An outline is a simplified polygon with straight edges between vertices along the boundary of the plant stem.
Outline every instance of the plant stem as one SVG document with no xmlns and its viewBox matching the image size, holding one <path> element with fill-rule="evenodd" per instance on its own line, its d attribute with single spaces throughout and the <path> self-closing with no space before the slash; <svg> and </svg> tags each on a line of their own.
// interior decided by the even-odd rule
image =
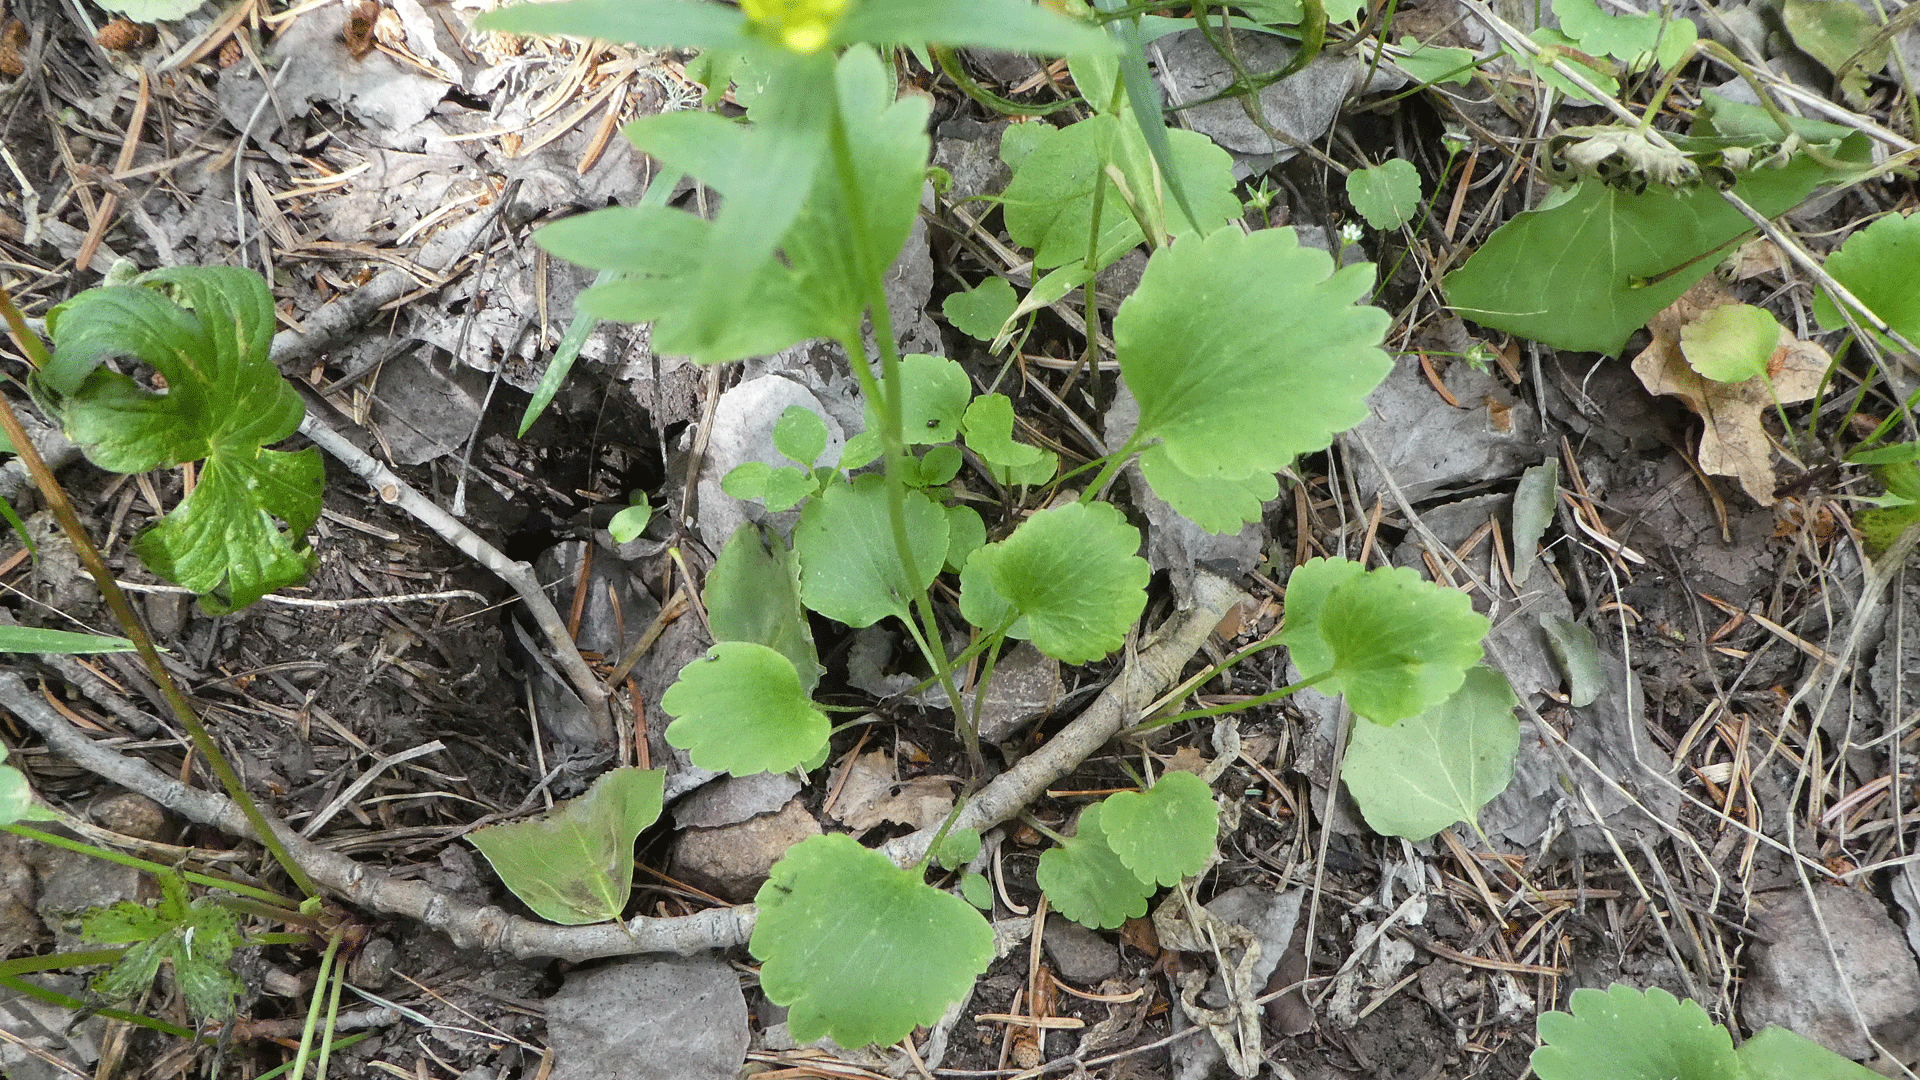
<svg viewBox="0 0 1920 1080">
<path fill-rule="evenodd" d="M 289 900 L 274 893 L 241 882 L 190 871 L 181 871 L 169 866 L 42 831 L 29 826 L 16 823 L 0 826 L 0 830 L 51 846 L 154 874 L 176 873 L 187 881 L 207 887 L 224 890 L 264 902 L 278 912 L 297 917 L 297 913 L 288 911 Z"/>
<path fill-rule="evenodd" d="M 1106 458 L 1105 463 L 1093 482 L 1082 493 L 1079 502 L 1090 503 L 1096 499 L 1113 477 L 1132 457 L 1139 448 L 1140 440 L 1137 429 L 1120 449 Z"/>
<path fill-rule="evenodd" d="M 1246 700 L 1193 710 L 1143 722 L 1131 730 L 1137 732 L 1149 730 L 1185 720 L 1205 718 L 1244 710 L 1285 698 L 1296 692 L 1321 682 L 1331 676 L 1333 670 L 1329 670 L 1301 681 Z"/>
<path fill-rule="evenodd" d="M 313 1035 L 318 1025 L 318 1020 L 324 996 L 323 991 L 330 977 L 342 938 L 341 934 L 337 931 L 329 936 L 326 948 L 321 958 L 311 999 L 297 1054 L 290 1073 L 294 1080 L 305 1080 L 306 1064 L 311 1052 Z M 316 1080 L 324 1080 L 324 1072 L 320 1072 Z"/>
<path fill-rule="evenodd" d="M 9 400 L 0 395 L 0 424 L 85 567 L 94 579 L 115 618 L 138 652 L 150 677 L 162 693 L 175 717 L 188 733 L 193 745 L 253 826 L 259 838 L 305 896 L 317 895 L 317 888 L 284 846 L 166 669 L 151 638 L 86 531 L 70 501 L 28 436 Z M 0 288 L 0 312 L 11 326 L 26 329 L 7 291 Z"/>
</svg>

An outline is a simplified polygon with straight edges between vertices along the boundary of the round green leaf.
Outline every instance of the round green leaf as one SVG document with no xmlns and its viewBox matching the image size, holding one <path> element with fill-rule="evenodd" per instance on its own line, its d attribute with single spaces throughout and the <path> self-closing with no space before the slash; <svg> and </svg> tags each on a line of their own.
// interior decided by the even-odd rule
<svg viewBox="0 0 1920 1080">
<path fill-rule="evenodd" d="M 984 280 L 977 287 L 949 295 L 943 302 L 942 311 L 954 328 L 981 341 L 992 341 L 1019 304 L 1011 283 L 997 276 Z"/>
<path fill-rule="evenodd" d="M 985 877 L 981 874 L 969 872 L 963 875 L 960 881 L 961 895 L 973 906 L 983 911 L 991 911 L 993 904 L 992 888 Z"/>
<path fill-rule="evenodd" d="M 1655 987 L 1644 992 L 1616 983 L 1605 991 L 1589 988 L 1575 989 L 1570 1000 L 1571 1013 L 1549 1012 L 1539 1017 L 1538 1029 L 1541 1045 L 1532 1053 L 1530 1065 L 1541 1080 L 1736 1080 L 1743 1074 L 1726 1029 L 1716 1024 L 1696 1002 L 1679 1000 L 1667 991 Z"/>
<path fill-rule="evenodd" d="M 1789 1029 L 1769 1026 L 1742 1043 L 1736 1052 L 1745 1072 L 1743 1080 L 1877 1080 L 1879 1074 Z"/>
<path fill-rule="evenodd" d="M 662 698 L 661 707 L 676 719 L 667 729 L 666 738 L 670 745 L 686 750 L 697 767 L 741 775 L 788 770 L 810 759 L 826 742 L 832 729 L 827 716 L 812 706 L 791 660 L 774 649 L 754 642 L 737 641 L 714 644 L 705 658 L 688 663 Z"/>
<path fill-rule="evenodd" d="M 1289 577 L 1285 593 L 1285 623 L 1281 636 L 1297 669 L 1305 676 L 1314 676 L 1331 669 L 1335 663 L 1335 655 L 1319 633 L 1319 617 L 1328 596 L 1338 585 L 1366 573 L 1363 565 L 1349 560 L 1315 558 L 1295 568 Z"/>
<path fill-rule="evenodd" d="M 1135 554 L 1141 544 L 1138 532 L 1113 505 L 1073 503 L 1034 514 L 1005 541 L 983 546 L 967 563 L 978 589 L 979 580 L 973 564 L 980 561 L 992 591 L 1024 618 L 1023 632 L 1042 653 L 1069 664 L 1083 664 L 1100 658 L 1117 649 L 1145 606 L 1145 586 L 1151 574 L 1147 563 Z M 970 608 L 967 595 L 968 575 L 963 573 L 962 611 L 973 624 L 992 630 L 999 623 L 975 621 L 976 613 L 991 620 L 1001 609 L 987 597 L 976 597 Z"/>
<path fill-rule="evenodd" d="M 1005 395 L 994 393 L 979 396 L 968 406 L 964 418 L 966 444 L 990 464 L 1005 467 L 1029 466 L 1041 460 L 1044 453 L 1040 448 L 1015 441 L 1012 437 L 1014 411 L 1011 399 Z"/>
<path fill-rule="evenodd" d="M 1920 216 L 1888 215 L 1853 233 L 1825 262 L 1825 269 L 1841 285 L 1909 341 L 1920 339 L 1920 291 L 1911 287 L 1920 277 Z M 1815 296 L 1814 313 L 1822 328 L 1836 330 L 1846 327 L 1836 304 L 1823 289 Z M 1893 348 L 1891 341 L 1884 341 L 1885 348 Z"/>
<path fill-rule="evenodd" d="M 786 457 L 809 469 L 815 465 L 825 449 L 829 436 L 828 428 L 818 414 L 800 405 L 793 405 L 786 409 L 774 425 L 772 436 L 776 448 Z"/>
<path fill-rule="evenodd" d="M 1421 841 L 1460 821 L 1474 821 L 1480 808 L 1506 788 L 1512 776 L 1520 740 L 1518 724 L 1512 713 L 1518 702 L 1505 677 L 1481 665 L 1468 670 L 1463 687 L 1445 702 L 1391 726 L 1363 722 L 1353 726 L 1342 775 L 1369 826 L 1378 833 Z"/>
<path fill-rule="evenodd" d="M 1212 851 L 1218 830 L 1218 815 L 1212 792 L 1205 782 L 1189 772 L 1173 771 L 1165 774 L 1146 792 L 1119 792 L 1104 801 L 1099 823 L 1108 845 L 1124 864 L 1140 881 L 1169 886 L 1201 870 Z"/>
<path fill-rule="evenodd" d="M 991 632 L 998 632 L 1004 625 L 1007 635 L 1023 639 L 1031 637 L 1030 629 L 1011 602 L 994 588 L 990 567 L 999 549 L 999 544 L 977 547 L 969 556 L 962 569 L 960 607 L 964 618 L 973 626 Z"/>
<path fill-rule="evenodd" d="M 1281 471 L 1299 454 L 1326 448 L 1334 434 L 1366 418 L 1365 396 L 1384 379 L 1392 364 L 1379 347 L 1391 318 L 1378 308 L 1354 305 L 1372 287 L 1373 267 L 1361 263 L 1336 272 L 1329 254 L 1301 247 L 1289 227 L 1247 234 L 1223 228 L 1203 238 L 1188 237 L 1154 254 L 1137 290 L 1122 305 L 1113 325 L 1116 348 L 1125 381 L 1141 405 L 1138 437 L 1163 442 L 1168 461 L 1188 476 L 1238 478 Z"/>
<path fill-rule="evenodd" d="M 24 774 L 10 766 L 0 766 L 0 825 L 10 824 L 25 819 L 32 806 L 32 793 Z"/>
<path fill-rule="evenodd" d="M 1379 165 L 1355 170 L 1346 177 L 1346 190 L 1350 201 L 1373 228 L 1385 230 L 1398 228 L 1412 219 L 1418 211 L 1421 195 L 1420 177 L 1416 168 L 1405 159 L 1393 158 Z"/>
<path fill-rule="evenodd" d="M 967 506 L 947 506 L 946 511 L 949 528 L 949 540 L 945 566 L 949 570 L 958 572 L 964 567 L 973 552 L 985 544 L 987 535 L 984 521 L 978 512 Z"/>
<path fill-rule="evenodd" d="M 1278 496 L 1278 478 L 1272 472 L 1258 472 L 1246 478 L 1207 477 L 1195 478 L 1183 472 L 1166 457 L 1164 446 L 1154 445 L 1141 452 L 1138 462 L 1141 473 L 1154 494 L 1164 500 L 1177 512 L 1209 532 L 1220 534 L 1237 533 L 1246 523 L 1259 520 L 1264 502 Z"/>
<path fill-rule="evenodd" d="M 1466 594 L 1425 581 L 1410 569 L 1396 566 L 1358 575 L 1331 590 L 1319 612 L 1318 631 L 1334 656 L 1333 677 L 1321 689 L 1344 694 L 1355 713 L 1377 723 L 1392 724 L 1447 700 L 1463 685 L 1466 671 L 1483 658 L 1482 640 L 1490 627 L 1489 620 L 1475 612 Z"/>
<path fill-rule="evenodd" d="M 897 869 L 883 856 L 840 834 L 812 837 L 789 849 L 755 897 L 760 911 L 748 948 L 762 963 L 760 983 L 769 1000 L 789 1008 L 789 1031 L 803 1045 L 826 1035 L 845 1048 L 897 1042 L 918 1025 L 935 1024 L 949 1004 L 962 996 L 993 959 L 993 932 L 983 918 L 963 899 L 927 886 L 917 871 Z"/>
<path fill-rule="evenodd" d="M 640 536 L 651 519 L 652 509 L 648 503 L 641 501 L 628 506 L 617 512 L 609 522 L 608 531 L 616 543 L 626 543 Z"/>
<path fill-rule="evenodd" d="M 730 537 L 705 580 L 702 596 L 714 641 L 750 641 L 777 650 L 793 664 L 804 692 L 810 694 L 821 672 L 811 630 L 799 596 L 798 565 L 778 534 L 762 526 L 744 522 Z"/>
<path fill-rule="evenodd" d="M 849 485 L 833 484 L 805 506 L 793 534 L 794 549 L 801 566 L 801 597 L 808 608 L 856 628 L 867 627 L 891 614 L 907 619 L 909 599 L 922 593 L 944 566 L 949 540 L 946 513 L 923 494 L 910 490 L 905 493 L 905 517 L 912 561 L 911 574 L 896 549 L 883 477 L 876 474 L 858 477 Z"/>
<path fill-rule="evenodd" d="M 1073 921 L 1094 929 L 1111 929 L 1131 918 L 1144 916 L 1156 887 L 1135 876 L 1108 844 L 1099 823 L 1104 804 L 1094 804 L 1082 812 L 1076 836 L 1042 854 L 1036 879 L 1054 909 Z"/>
<path fill-rule="evenodd" d="M 1781 326 L 1766 309 L 1744 304 L 1728 304 L 1711 309 L 1696 320 L 1683 326 L 1680 335 L 1682 353 L 1690 367 L 1703 377 L 1721 383 L 1736 383 L 1767 374 L 1770 359 L 1780 344 Z"/>
<path fill-rule="evenodd" d="M 962 866 L 978 855 L 982 842 L 979 830 L 971 828 L 950 830 L 939 846 L 931 852 L 936 862 L 943 868 L 952 869 Z"/>
<path fill-rule="evenodd" d="M 900 366 L 903 434 L 907 446 L 949 442 L 958 437 L 960 424 L 972 395 L 972 385 L 964 370 L 954 361 L 935 356 L 912 355 L 901 358 Z M 873 432 L 879 429 L 878 416 L 870 402 L 867 409 L 867 428 Z"/>
</svg>

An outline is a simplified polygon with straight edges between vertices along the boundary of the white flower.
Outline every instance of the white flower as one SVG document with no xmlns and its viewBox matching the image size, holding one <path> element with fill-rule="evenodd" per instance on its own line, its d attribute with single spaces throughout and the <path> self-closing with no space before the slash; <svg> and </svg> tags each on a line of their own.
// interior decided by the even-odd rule
<svg viewBox="0 0 1920 1080">
<path fill-rule="evenodd" d="M 1341 226 L 1339 233 L 1343 245 L 1349 245 L 1358 243 L 1362 236 L 1362 230 L 1357 222 L 1349 222 Z"/>
</svg>

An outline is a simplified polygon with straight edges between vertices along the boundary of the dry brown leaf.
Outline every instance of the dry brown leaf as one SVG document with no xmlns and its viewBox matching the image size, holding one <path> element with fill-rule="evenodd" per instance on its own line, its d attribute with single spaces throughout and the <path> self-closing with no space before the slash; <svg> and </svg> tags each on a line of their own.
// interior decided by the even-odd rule
<svg viewBox="0 0 1920 1080">
<path fill-rule="evenodd" d="M 1812 398 L 1831 362 L 1824 348 L 1799 340 L 1783 327 L 1779 345 L 1769 362 L 1772 393 L 1766 381 L 1756 379 L 1737 384 L 1721 384 L 1703 378 L 1687 364 L 1680 346 L 1681 329 L 1713 308 L 1736 301 L 1717 280 L 1708 277 L 1647 324 L 1654 340 L 1632 362 L 1633 370 L 1650 393 L 1677 397 L 1704 422 L 1697 462 L 1704 472 L 1737 478 L 1748 495 L 1763 506 L 1773 505 L 1776 480 L 1771 463 L 1772 445 L 1763 426 L 1763 415 L 1773 407 L 1775 392 L 1783 405 Z"/>
<path fill-rule="evenodd" d="M 901 784 L 896 784 L 894 763 L 885 751 L 875 751 L 856 758 L 846 769 L 846 776 L 829 814 L 857 833 L 890 821 L 921 829 L 937 826 L 953 808 L 952 790 L 947 779 L 929 776 L 916 778 Z"/>
<path fill-rule="evenodd" d="M 1175 753 L 1165 760 L 1165 769 L 1171 771 L 1185 771 L 1201 777 L 1212 762 L 1196 748 L 1189 746 L 1181 746 Z"/>
</svg>

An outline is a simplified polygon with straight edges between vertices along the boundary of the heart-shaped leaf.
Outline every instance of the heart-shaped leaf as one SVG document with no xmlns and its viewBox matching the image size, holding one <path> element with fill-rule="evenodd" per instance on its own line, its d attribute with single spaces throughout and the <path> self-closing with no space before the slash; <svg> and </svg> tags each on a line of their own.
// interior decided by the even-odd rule
<svg viewBox="0 0 1920 1080">
<path fill-rule="evenodd" d="M 792 661 L 778 651 L 755 642 L 717 642 L 702 659 L 687 664 L 661 699 L 662 710 L 677 718 L 666 730 L 667 742 L 688 752 L 697 767 L 741 775 L 789 770 L 811 759 L 826 743 L 831 732 L 830 720 L 810 702 Z"/>
<path fill-rule="evenodd" d="M 483 853 L 507 887 L 541 917 L 565 925 L 580 925 L 617 919 L 626 905 L 631 887 L 635 838 L 657 819 L 662 808 L 665 769 L 618 768 L 601 775 L 583 797 L 559 804 L 542 819 L 479 828 L 467 838 Z"/>
<path fill-rule="evenodd" d="M 1139 533 L 1112 504 L 1071 504 L 1035 513 L 1004 541 L 983 546 L 970 557 L 962 582 L 962 613 L 981 629 L 998 630 L 1008 608 L 1019 613 L 1023 625 L 1016 625 L 1013 635 L 1029 637 L 1042 653 L 1069 664 L 1089 663 L 1117 649 L 1143 610 L 1150 568 L 1138 555 Z"/>
<path fill-rule="evenodd" d="M 1420 175 L 1412 163 L 1395 157 L 1375 166 L 1355 170 L 1346 177 L 1346 191 L 1353 206 L 1374 229 L 1396 229 L 1412 219 L 1418 211 L 1421 197 Z"/>
<path fill-rule="evenodd" d="M 1148 884 L 1171 885 L 1201 870 L 1213 849 L 1218 830 L 1218 812 L 1209 785 L 1190 772 L 1168 771 L 1146 792 L 1119 792 L 1103 802 L 1099 822 L 1108 845 L 1135 877 Z"/>
<path fill-rule="evenodd" d="M 801 565 L 801 599 L 811 609 L 855 628 L 868 626 L 890 615 L 908 619 L 910 598 L 920 596 L 944 566 L 948 545 L 947 517 L 943 509 L 915 490 L 905 492 L 905 517 L 912 561 L 911 573 L 896 550 L 884 479 L 871 473 L 846 484 L 832 484 L 805 506 L 793 534 L 794 549 Z"/>
<path fill-rule="evenodd" d="M 897 1042 L 916 1026 L 936 1023 L 949 1004 L 964 994 L 993 959 L 993 933 L 983 917 L 960 898 L 925 885 L 918 870 L 903 870 L 843 834 L 812 837 L 788 850 L 755 897 L 760 911 L 748 948 L 761 961 L 760 986 L 771 1001 L 788 1007 L 789 1032 L 803 1044 L 825 1036 L 848 1048 Z"/>
<path fill-rule="evenodd" d="M 1076 835 L 1041 855 L 1036 879 L 1052 906 L 1066 917 L 1092 929 L 1109 929 L 1145 914 L 1156 887 L 1137 878 L 1107 843 L 1099 821 L 1105 803 L 1088 806 L 1081 814 Z"/>
<path fill-rule="evenodd" d="M 1460 821 L 1473 821 L 1481 807 L 1506 788 L 1511 779 L 1521 736 L 1512 710 L 1519 704 L 1505 677 L 1481 665 L 1471 668 L 1461 689 L 1446 701 L 1390 726 L 1364 722 L 1353 726 L 1342 775 L 1370 828 L 1381 834 L 1421 841 Z"/>
</svg>

